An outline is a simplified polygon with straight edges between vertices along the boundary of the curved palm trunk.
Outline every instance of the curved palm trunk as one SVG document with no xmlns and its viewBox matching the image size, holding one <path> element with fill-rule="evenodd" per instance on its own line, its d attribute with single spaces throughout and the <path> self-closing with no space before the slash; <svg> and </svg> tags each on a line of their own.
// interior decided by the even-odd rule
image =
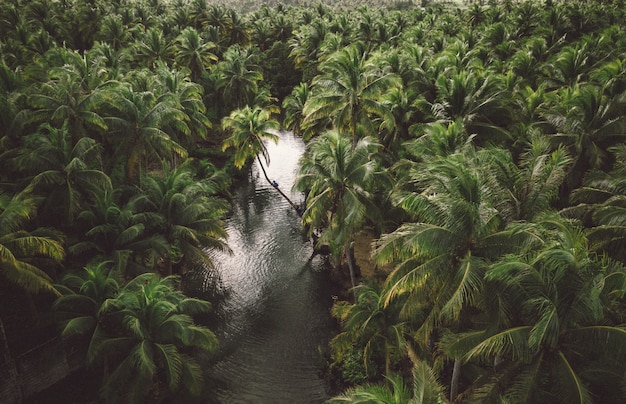
<svg viewBox="0 0 626 404">
<path fill-rule="evenodd" d="M 276 186 L 274 184 L 269 178 L 263 165 L 259 156 L 258 154 L 257 156 L 257 160 L 261 168 L 265 178 L 269 184 L 273 186 L 279 193 L 294 209 L 298 214 L 300 217 L 302 214 L 301 209 L 285 194 Z"/>
</svg>

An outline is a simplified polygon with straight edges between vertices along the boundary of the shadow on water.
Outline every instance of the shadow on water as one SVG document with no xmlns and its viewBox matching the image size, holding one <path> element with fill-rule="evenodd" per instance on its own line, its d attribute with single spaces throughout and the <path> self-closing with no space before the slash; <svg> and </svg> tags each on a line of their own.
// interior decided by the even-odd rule
<svg viewBox="0 0 626 404">
<path fill-rule="evenodd" d="M 227 221 L 228 243 L 233 251 L 232 255 L 216 253 L 214 257 L 217 271 L 203 270 L 203 275 L 193 282 L 197 290 L 218 290 L 214 295 L 202 297 L 215 301 L 214 312 L 210 320 L 220 341 L 221 349 L 219 360 L 206 361 L 207 384 L 206 393 L 198 403 L 322 403 L 328 398 L 328 386 L 322 375 L 324 350 L 333 331 L 334 323 L 329 314 L 335 289 L 328 276 L 322 257 L 313 255 L 313 249 L 309 241 L 303 236 L 299 218 L 288 203 L 263 179 L 256 162 L 247 181 L 239 185 L 235 192 L 232 215 Z M 272 159 L 267 174 L 279 183 L 283 192 L 290 193 L 299 157 L 304 152 L 304 143 L 289 133 L 281 133 L 278 145 L 267 145 Z M 302 196 L 291 194 L 297 202 Z"/>
</svg>

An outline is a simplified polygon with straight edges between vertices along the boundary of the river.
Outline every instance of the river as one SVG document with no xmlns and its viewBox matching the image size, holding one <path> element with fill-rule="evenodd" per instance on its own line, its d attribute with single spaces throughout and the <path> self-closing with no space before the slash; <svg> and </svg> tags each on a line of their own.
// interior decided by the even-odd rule
<svg viewBox="0 0 626 404">
<path fill-rule="evenodd" d="M 233 255 L 217 253 L 214 258 L 220 278 L 220 285 L 226 293 L 224 300 L 215 309 L 220 324 L 216 330 L 224 355 L 219 362 L 210 368 L 211 391 L 207 401 L 227 404 L 244 403 L 320 403 L 328 399 L 328 386 L 321 374 L 324 362 L 322 352 L 333 332 L 333 322 L 329 314 L 335 289 L 328 276 L 320 256 L 312 256 L 312 244 L 303 237 L 299 217 L 291 207 L 266 180 L 255 161 L 247 181 L 237 185 L 234 192 L 232 213 L 227 221 L 228 241 Z M 291 193 L 299 158 L 304 151 L 304 142 L 289 132 L 281 132 L 278 144 L 267 144 L 271 159 L 267 170 L 269 178 L 278 182 L 278 186 L 296 202 L 301 202 L 302 196 Z"/>
</svg>

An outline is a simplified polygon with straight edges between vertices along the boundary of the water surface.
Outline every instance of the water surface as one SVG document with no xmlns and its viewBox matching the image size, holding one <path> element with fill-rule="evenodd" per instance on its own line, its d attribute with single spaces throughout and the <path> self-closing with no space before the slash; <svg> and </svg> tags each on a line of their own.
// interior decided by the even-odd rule
<svg viewBox="0 0 626 404">
<path fill-rule="evenodd" d="M 318 256 L 312 258 L 312 245 L 303 237 L 298 215 L 288 203 L 269 185 L 255 161 L 248 179 L 235 189 L 232 216 L 227 220 L 228 244 L 233 251 L 233 255 L 217 254 L 215 258 L 222 284 L 228 296 L 216 309 L 222 324 L 217 331 L 225 356 L 211 369 L 210 376 L 215 385 L 207 401 L 225 403 L 320 403 L 328 399 L 328 386 L 322 377 L 323 357 L 321 353 L 331 336 L 333 323 L 329 315 L 332 300 L 333 288 L 324 269 L 322 258 Z M 302 195 L 290 193 L 298 161 L 304 150 L 304 143 L 292 134 L 282 132 L 278 145 L 268 144 L 271 160 L 267 169 L 270 179 L 277 181 L 281 189 L 297 203 L 302 201 Z"/>
</svg>

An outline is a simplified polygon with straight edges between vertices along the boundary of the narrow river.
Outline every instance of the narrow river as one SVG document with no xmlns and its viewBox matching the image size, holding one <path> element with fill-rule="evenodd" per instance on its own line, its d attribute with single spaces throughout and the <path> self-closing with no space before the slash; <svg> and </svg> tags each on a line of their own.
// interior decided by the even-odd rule
<svg viewBox="0 0 626 404">
<path fill-rule="evenodd" d="M 228 243 L 234 254 L 217 254 L 215 260 L 227 298 L 217 307 L 217 314 L 221 321 L 217 333 L 225 355 L 211 370 L 210 378 L 214 381 L 211 395 L 206 401 L 228 404 L 241 403 L 320 403 L 328 399 L 328 387 L 321 374 L 323 359 L 321 351 L 326 345 L 331 335 L 333 323 L 329 315 L 334 290 L 323 267 L 322 259 L 318 256 L 312 258 L 312 245 L 303 237 L 298 215 L 282 197 L 269 185 L 255 162 L 248 180 L 237 187 L 233 200 L 233 211 L 227 223 Z M 303 142 L 292 134 L 282 132 L 278 145 L 268 144 L 271 159 L 268 171 L 270 179 L 277 181 L 281 189 L 297 203 L 302 201 L 302 196 L 290 193 L 298 161 L 304 150 Z"/>
</svg>

